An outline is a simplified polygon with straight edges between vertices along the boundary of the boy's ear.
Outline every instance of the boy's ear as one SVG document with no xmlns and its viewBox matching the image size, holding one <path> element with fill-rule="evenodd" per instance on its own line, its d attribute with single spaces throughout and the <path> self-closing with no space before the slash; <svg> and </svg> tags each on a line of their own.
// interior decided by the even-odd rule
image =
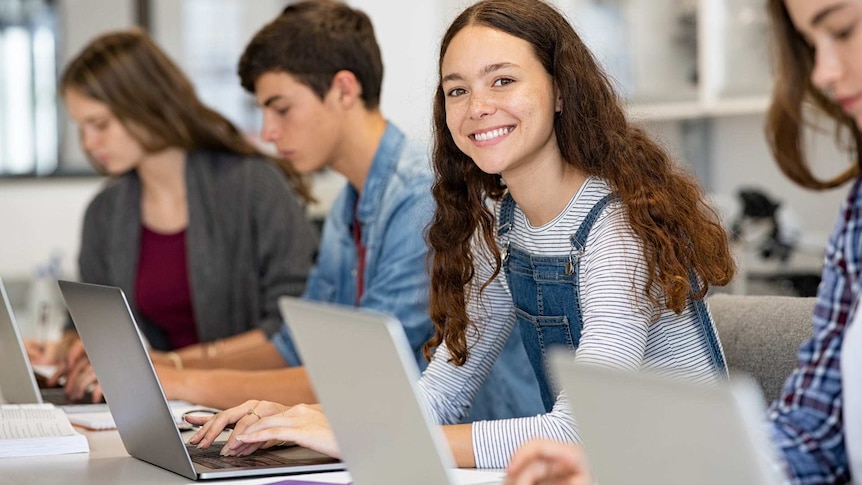
<svg viewBox="0 0 862 485">
<path fill-rule="evenodd" d="M 353 72 L 346 70 L 340 70 L 333 77 L 331 87 L 331 93 L 340 104 L 345 108 L 352 108 L 356 102 L 362 102 L 361 98 L 362 90 L 361 85 Z"/>
</svg>

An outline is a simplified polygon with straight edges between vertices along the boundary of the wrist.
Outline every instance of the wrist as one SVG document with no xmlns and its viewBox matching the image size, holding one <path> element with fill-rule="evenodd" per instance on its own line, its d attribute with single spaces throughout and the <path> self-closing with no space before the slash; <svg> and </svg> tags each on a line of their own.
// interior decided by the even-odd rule
<svg viewBox="0 0 862 485">
<path fill-rule="evenodd" d="M 165 353 L 165 357 L 171 362 L 176 370 L 181 370 L 185 367 L 181 356 L 177 352 L 173 351 L 168 351 L 170 352 Z"/>
</svg>

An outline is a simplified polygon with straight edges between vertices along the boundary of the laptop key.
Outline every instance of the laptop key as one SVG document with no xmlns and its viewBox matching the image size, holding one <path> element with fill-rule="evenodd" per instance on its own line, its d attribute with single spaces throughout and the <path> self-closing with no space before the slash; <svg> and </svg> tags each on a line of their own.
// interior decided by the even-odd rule
<svg viewBox="0 0 862 485">
<path fill-rule="evenodd" d="M 306 459 L 298 457 L 290 457 L 284 456 L 274 451 L 264 450 L 258 450 L 251 455 L 239 457 L 233 456 L 221 456 L 219 453 L 224 443 L 217 442 L 206 449 L 200 449 L 192 445 L 186 445 L 193 462 L 213 469 L 220 469 L 253 467 L 311 465 L 317 464 L 321 462 L 320 458 L 312 459 Z"/>
</svg>

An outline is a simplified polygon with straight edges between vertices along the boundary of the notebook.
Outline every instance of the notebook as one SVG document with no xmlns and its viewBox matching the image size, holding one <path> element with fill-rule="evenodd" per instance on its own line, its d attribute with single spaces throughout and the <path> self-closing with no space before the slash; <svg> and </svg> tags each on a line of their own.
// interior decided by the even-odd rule
<svg viewBox="0 0 862 485">
<path fill-rule="evenodd" d="M 578 422 L 585 449 L 597 482 L 603 485 L 633 484 L 652 485 L 775 485 L 782 483 L 766 435 L 765 407 L 758 386 L 751 379 L 739 378 L 713 385 L 697 385 L 652 375 L 631 373 L 575 363 L 570 353 L 564 351 L 550 356 L 551 369 L 566 394 Z"/>
<path fill-rule="evenodd" d="M 495 472 L 471 477 L 469 481 L 460 480 L 454 472 L 454 461 L 441 430 L 422 401 L 416 385 L 419 378 L 419 371 L 401 324 L 393 317 L 366 309 L 311 302 L 287 296 L 279 298 L 279 308 L 291 331 L 295 343 L 337 440 L 342 456 L 355 485 L 379 485 L 481 483 L 502 483 L 502 472 Z"/>
<path fill-rule="evenodd" d="M 88 439 L 74 430 L 65 413 L 51 404 L 0 404 L 0 458 L 53 455 L 71 453 L 85 453 L 89 451 Z"/>
<path fill-rule="evenodd" d="M 248 457 L 220 457 L 218 443 L 204 451 L 186 445 L 174 423 L 174 419 L 125 296 L 120 288 L 64 281 L 58 281 L 61 292 L 107 399 L 111 404 L 112 414 L 125 448 L 131 456 L 194 480 L 284 474 L 295 474 L 344 469 L 343 464 L 329 457 L 298 446 L 272 450 L 263 450 Z"/>
<path fill-rule="evenodd" d="M 28 356 L 2 279 L 0 279 L 0 359 L 0 392 L 6 402 L 18 404 L 33 404 L 50 403 L 63 406 L 66 411 L 77 409 L 79 405 L 94 410 L 93 405 L 88 404 L 90 396 L 85 396 L 85 400 L 73 402 L 67 398 L 62 388 L 39 388 L 35 375 Z M 103 404 L 99 407 L 105 408 Z"/>
</svg>

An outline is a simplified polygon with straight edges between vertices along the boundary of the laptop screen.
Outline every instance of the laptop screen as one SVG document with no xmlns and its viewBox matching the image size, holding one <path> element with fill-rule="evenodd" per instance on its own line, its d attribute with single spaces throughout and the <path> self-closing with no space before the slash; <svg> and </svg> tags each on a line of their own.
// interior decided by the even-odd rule
<svg viewBox="0 0 862 485">
<path fill-rule="evenodd" d="M 747 380 L 733 380 L 712 385 L 694 384 L 655 375 L 641 374 L 576 363 L 570 352 L 558 352 L 551 355 L 551 367 L 557 380 L 561 385 L 576 417 L 586 452 L 599 484 L 636 483 L 647 485 L 697 484 L 702 485 L 767 485 L 777 483 L 769 458 L 769 443 L 762 434 L 764 405 L 756 384 Z"/>
<path fill-rule="evenodd" d="M 134 457 L 193 479 L 305 473 L 320 471 L 340 470 L 345 467 L 338 460 L 298 447 L 282 453 L 301 456 L 288 466 L 270 463 L 262 466 L 254 466 L 262 457 L 247 460 L 247 466 L 241 466 L 241 460 L 235 460 L 231 468 L 205 469 L 194 466 L 173 416 L 125 296 L 120 288 L 63 281 L 59 281 L 61 291 L 111 409 L 119 433 L 128 453 Z M 309 454 L 315 455 L 311 463 Z"/>
<path fill-rule="evenodd" d="M 0 278 L 0 322 L 0 365 L 0 392 L 5 401 L 11 403 L 42 403 L 41 397 L 25 347 L 13 313 L 11 304 L 3 281 Z"/>
</svg>

